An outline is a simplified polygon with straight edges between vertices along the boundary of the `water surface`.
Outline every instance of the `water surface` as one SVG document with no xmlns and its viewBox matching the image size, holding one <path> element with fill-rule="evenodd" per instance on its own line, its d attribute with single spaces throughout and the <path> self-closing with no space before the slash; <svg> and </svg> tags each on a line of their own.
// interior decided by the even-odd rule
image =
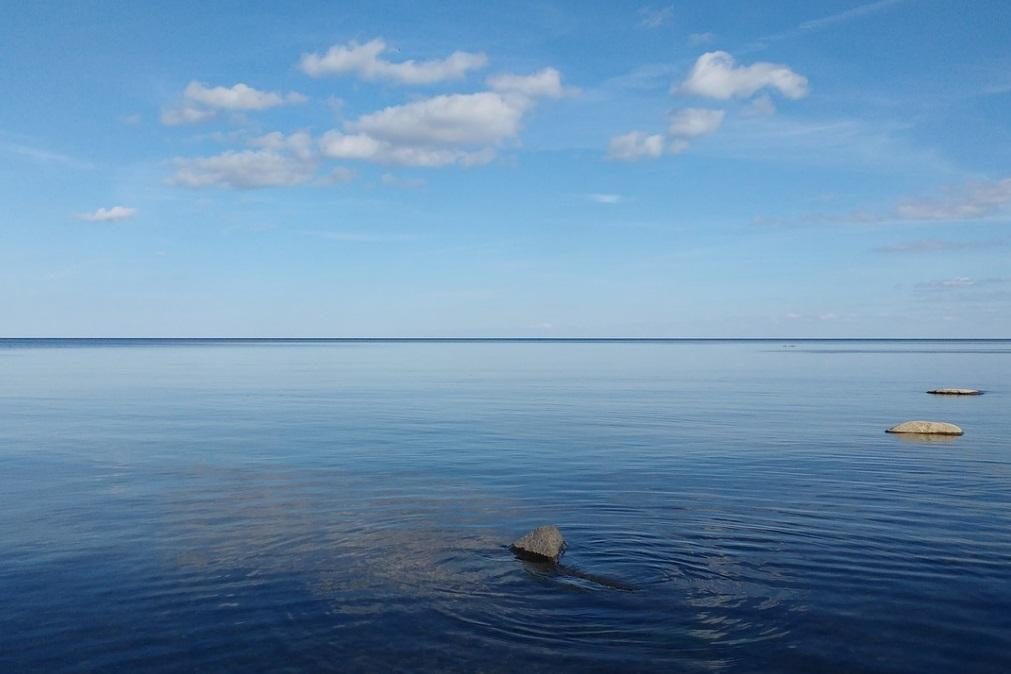
<svg viewBox="0 0 1011 674">
<path fill-rule="evenodd" d="M 1011 672 L 1011 341 L 402 341 L 0 340 L 0 672 L 313 672 L 332 671 L 587 672 Z M 528 529 L 550 521 L 569 539 L 568 565 L 635 586 L 631 592 L 520 563 L 505 546 Z M 883 428 L 912 417 L 953 421 L 967 430 L 964 437 L 935 442 L 886 435 Z M 923 392 L 942 385 L 986 389 L 979 398 L 933 397 Z"/>
</svg>

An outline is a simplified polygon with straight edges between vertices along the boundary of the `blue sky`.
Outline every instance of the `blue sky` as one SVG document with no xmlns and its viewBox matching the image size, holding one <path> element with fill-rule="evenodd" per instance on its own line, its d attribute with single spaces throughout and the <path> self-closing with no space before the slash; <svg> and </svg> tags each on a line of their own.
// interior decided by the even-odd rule
<svg viewBox="0 0 1011 674">
<path fill-rule="evenodd" d="M 1011 337 L 1011 3 L 884 0 L 875 2 L 524 3 L 134 2 L 6 3 L 0 28 L 0 200 L 0 334 L 7 336 L 328 336 Z"/>
</svg>

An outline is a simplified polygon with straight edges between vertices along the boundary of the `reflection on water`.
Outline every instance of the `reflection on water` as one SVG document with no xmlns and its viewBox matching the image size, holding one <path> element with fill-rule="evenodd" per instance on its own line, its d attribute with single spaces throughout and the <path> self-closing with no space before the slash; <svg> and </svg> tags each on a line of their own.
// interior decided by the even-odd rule
<svg viewBox="0 0 1011 674">
<path fill-rule="evenodd" d="M 1011 372 L 1011 345 L 996 342 L 919 344 L 805 343 L 792 350 L 764 342 L 440 343 L 105 343 L 38 345 L 23 341 L 0 350 L 0 671 L 432 671 L 1005 672 L 1010 670 L 1011 454 L 1003 383 Z M 562 528 L 570 545 L 560 569 L 516 560 L 506 546 L 521 533 L 549 521 Z M 886 435 L 884 429 L 908 417 L 951 420 L 967 430 L 963 437 Z M 974 399 L 942 399 L 922 393 L 927 386 L 954 381 L 993 392 Z"/>
</svg>

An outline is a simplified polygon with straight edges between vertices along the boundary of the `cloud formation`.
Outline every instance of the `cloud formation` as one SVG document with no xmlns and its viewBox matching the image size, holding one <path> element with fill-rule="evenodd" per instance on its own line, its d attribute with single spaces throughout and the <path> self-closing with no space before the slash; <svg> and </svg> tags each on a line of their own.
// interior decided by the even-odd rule
<svg viewBox="0 0 1011 674">
<path fill-rule="evenodd" d="M 640 26 L 649 29 L 656 29 L 668 24 L 673 20 L 674 10 L 672 5 L 658 8 L 648 7 L 643 7 L 637 11 L 640 16 Z"/>
<path fill-rule="evenodd" d="M 215 156 L 179 159 L 175 159 L 176 172 L 170 182 L 175 185 L 192 188 L 223 187 L 242 189 L 298 185 L 308 182 L 313 176 L 316 166 L 315 161 L 302 159 L 271 149 L 258 150 L 228 151 Z"/>
<path fill-rule="evenodd" d="M 343 129 L 325 132 L 319 143 L 322 154 L 327 158 L 371 161 L 383 164 L 434 167 L 454 164 L 468 166 L 486 163 L 494 158 L 497 147 L 519 135 L 524 115 L 542 98 L 557 98 L 565 94 L 560 75 L 553 67 L 529 75 L 502 74 L 488 79 L 489 90 L 465 94 L 445 94 L 385 108 L 344 123 Z"/>
<path fill-rule="evenodd" d="M 664 144 L 664 139 L 662 135 L 658 134 L 651 135 L 640 131 L 632 131 L 612 138 L 609 143 L 608 156 L 612 159 L 623 161 L 633 161 L 650 158 L 657 158 L 663 154 Z"/>
<path fill-rule="evenodd" d="M 675 111 L 671 116 L 671 120 L 668 129 L 668 134 L 675 137 L 686 138 L 694 138 L 710 134 L 717 130 L 723 122 L 725 111 L 721 110 L 698 108 L 686 108 Z"/>
<path fill-rule="evenodd" d="M 529 75 L 518 75 L 507 73 L 489 77 L 486 81 L 489 88 L 500 93 L 518 95 L 529 99 L 538 98 L 559 98 L 570 92 L 563 86 L 560 72 L 556 69 L 548 67 Z"/>
<path fill-rule="evenodd" d="M 471 70 L 483 68 L 487 63 L 487 56 L 482 53 L 456 51 L 445 58 L 419 62 L 412 60 L 393 62 L 383 59 L 382 54 L 390 49 L 384 40 L 377 38 L 362 44 L 356 42 L 334 45 L 323 54 L 313 53 L 303 55 L 299 64 L 300 70 L 312 77 L 353 74 L 365 80 L 386 80 L 404 84 L 422 85 L 461 79 Z"/>
<path fill-rule="evenodd" d="M 907 254 L 938 253 L 988 249 L 1005 246 L 1007 242 L 999 240 L 983 240 L 961 241 L 933 239 L 924 239 L 885 245 L 873 249 L 874 252 Z"/>
<path fill-rule="evenodd" d="M 748 66 L 737 66 L 733 56 L 724 51 L 714 51 L 705 53 L 699 57 L 688 77 L 679 85 L 673 89 L 672 93 L 688 94 L 720 100 L 728 100 L 734 98 L 747 98 L 764 89 L 776 90 L 788 99 L 800 99 L 808 94 L 808 80 L 785 65 L 765 62 L 758 62 Z"/>
<path fill-rule="evenodd" d="M 83 213 L 78 215 L 79 218 L 91 222 L 111 222 L 124 220 L 132 217 L 137 214 L 137 209 L 123 206 L 114 206 L 110 208 L 99 208 L 95 211 L 90 213 Z"/>
<path fill-rule="evenodd" d="M 999 180 L 978 182 L 940 198 L 907 199 L 899 204 L 896 210 L 897 217 L 907 220 L 955 221 L 987 218 L 1007 212 L 1011 205 L 1011 177 Z"/>
<path fill-rule="evenodd" d="M 300 104 L 308 100 L 304 95 L 294 92 L 283 93 L 257 90 L 243 83 L 238 83 L 230 87 L 219 86 L 211 87 L 196 81 L 191 81 L 184 90 L 181 103 L 172 108 L 165 109 L 161 116 L 162 123 L 169 126 L 199 123 L 216 117 L 219 111 L 254 111 L 288 105 Z"/>
</svg>

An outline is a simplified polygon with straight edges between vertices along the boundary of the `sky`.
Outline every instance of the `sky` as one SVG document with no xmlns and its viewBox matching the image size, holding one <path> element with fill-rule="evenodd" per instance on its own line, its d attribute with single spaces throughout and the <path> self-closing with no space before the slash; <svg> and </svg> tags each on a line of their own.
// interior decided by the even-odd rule
<svg viewBox="0 0 1011 674">
<path fill-rule="evenodd" d="M 232 2 L 0 2 L 0 336 L 501 337 L 1011 337 L 1011 2 L 930 0 L 726 2 Z"/>
</svg>

